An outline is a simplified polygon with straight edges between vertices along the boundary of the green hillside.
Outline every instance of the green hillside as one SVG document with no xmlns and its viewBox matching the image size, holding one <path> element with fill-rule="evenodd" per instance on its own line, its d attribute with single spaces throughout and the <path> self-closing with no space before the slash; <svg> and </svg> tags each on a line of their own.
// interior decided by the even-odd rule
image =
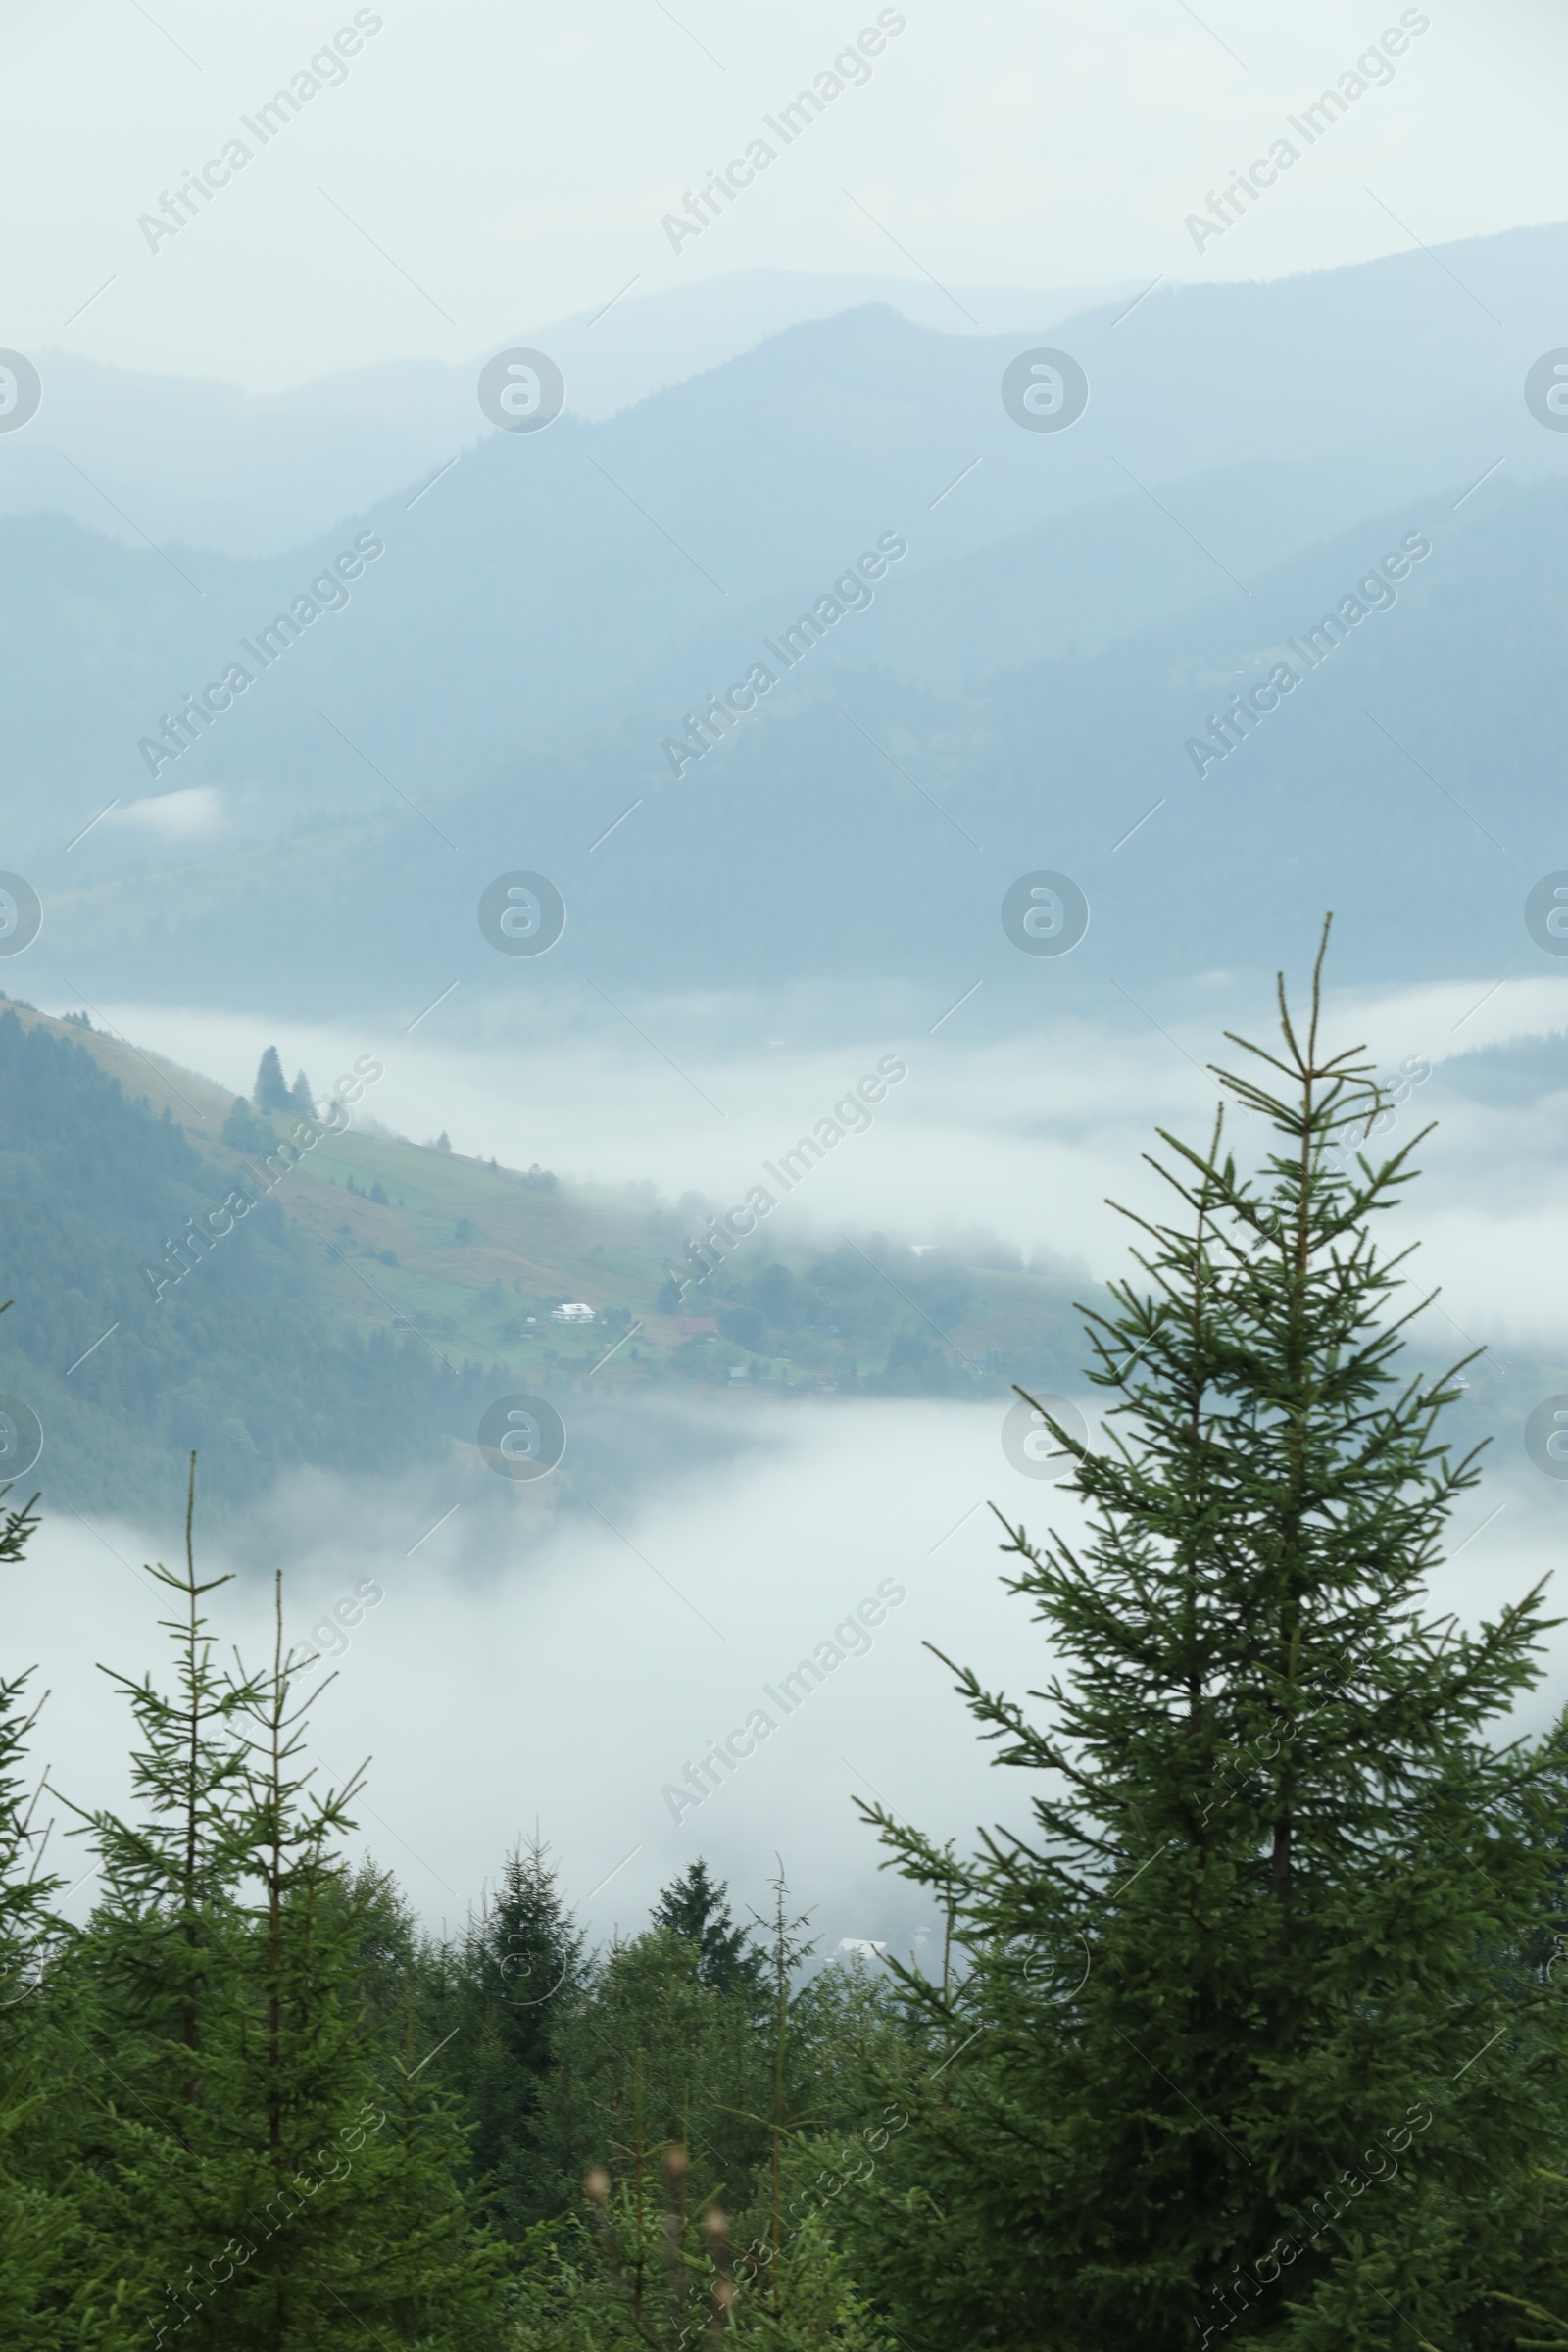
<svg viewBox="0 0 1568 2352">
<path fill-rule="evenodd" d="M 0 1322 L 0 1389 L 38 1415 L 46 1449 L 34 1476 L 51 1501 L 80 1508 L 169 1509 L 189 1447 L 202 1453 L 204 1493 L 233 1511 L 284 1470 L 309 1463 L 363 1474 L 449 1460 L 466 1478 L 482 1474 L 474 1437 L 485 1405 L 514 1389 L 625 1404 L 656 1392 L 723 1394 L 732 1412 L 858 1395 L 1004 1396 L 1012 1380 L 1059 1385 L 1073 1377 L 1082 1346 L 1067 1288 L 1016 1265 L 975 1265 L 886 1239 L 783 1250 L 757 1234 L 710 1276 L 678 1293 L 669 1273 L 701 1220 L 659 1200 L 652 1185 L 584 1188 L 375 1133 L 259 1113 L 207 1080 L 73 1018 L 61 1022 L 12 1001 L 0 1015 L 0 1271 L 14 1305 Z M 591 1309 L 592 1321 L 553 1321 L 564 1303 Z"/>
<path fill-rule="evenodd" d="M 6 1468 L 67 1507 L 165 1513 L 177 1494 L 179 1459 L 197 1448 L 208 1497 L 236 1506 L 265 1489 L 280 1470 L 305 1462 L 362 1473 L 393 1459 L 434 1459 L 471 1419 L 487 1382 L 476 1367 L 450 1366 L 403 1335 L 357 1326 L 334 1311 L 297 1226 L 260 1184 L 242 1222 L 220 1209 L 238 1175 L 238 1154 L 208 1140 L 217 1095 L 74 1028 L 9 1006 L 0 1016 L 0 1279 L 12 1303 L 0 1323 L 0 1392 L 6 1398 Z M 159 1285 L 142 1269 L 185 1235 L 191 1271 Z M 228 1229 L 205 1250 L 188 1239 L 195 1223 L 215 1218 Z M 118 1081 L 134 1068 L 143 1082 L 134 1100 Z M 27 1434 L 40 1426 L 44 1447 L 34 1468 Z"/>
</svg>

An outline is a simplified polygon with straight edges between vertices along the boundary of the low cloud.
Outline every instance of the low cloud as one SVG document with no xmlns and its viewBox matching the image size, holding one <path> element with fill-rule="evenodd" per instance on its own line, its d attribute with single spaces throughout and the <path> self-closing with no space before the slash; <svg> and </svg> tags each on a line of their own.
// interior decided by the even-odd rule
<svg viewBox="0 0 1568 2352">
<path fill-rule="evenodd" d="M 217 787 L 201 786 L 153 795 L 122 805 L 111 811 L 106 823 L 148 831 L 166 841 L 180 842 L 208 837 L 221 830 L 225 821 L 221 793 Z"/>
<path fill-rule="evenodd" d="M 926 1897 L 877 1867 L 881 1851 L 852 1800 L 878 1799 L 936 1838 L 970 1843 L 980 1823 L 1027 1829 L 1030 1777 L 996 1768 L 928 1642 L 1018 1697 L 1050 1680 L 1051 1654 L 1021 1602 L 1004 1594 L 993 1501 L 1039 1536 L 1048 1520 L 1073 1541 L 1084 1523 L 1076 1497 L 1018 1474 L 1002 1451 L 1004 1405 L 873 1401 L 780 1420 L 775 1442 L 736 1455 L 710 1452 L 701 1478 L 643 1482 L 605 1510 L 548 1514 L 512 1488 L 449 1516 L 440 1479 L 357 1485 L 318 1473 L 290 1480 L 264 1517 L 262 1544 L 285 1561 L 285 1632 L 307 1649 L 323 1623 L 342 1626 L 310 1735 L 311 1758 L 339 1780 L 371 1756 L 358 1842 L 395 1870 L 422 1917 L 456 1922 L 535 1818 L 562 1861 L 567 1892 L 595 1936 L 642 1926 L 658 1891 L 700 1852 L 745 1903 L 762 1904 L 776 1850 L 828 1953 L 844 1938 L 885 1942 L 903 1954 L 933 1922 Z M 99 1658 L 132 1675 L 168 1669 L 162 1599 L 138 1562 L 178 1555 L 175 1525 L 153 1544 L 141 1529 L 50 1515 L 9 1604 L 8 1654 L 51 1690 L 31 1760 L 79 1804 L 126 1801 L 125 1713 L 105 1697 Z M 1559 1546 L 1568 1490 L 1510 1456 L 1462 1500 L 1433 1596 L 1472 1624 L 1543 1574 Z M 713 1797 L 675 1823 L 662 1793 L 672 1763 L 702 1756 L 885 1580 L 907 1597 L 888 1610 L 862 1653 L 829 1676 Z M 270 1569 L 200 1539 L 203 1572 L 239 1571 L 210 1604 L 218 1630 L 252 1659 L 270 1646 Z M 1521 1710 L 1532 1729 L 1544 1722 L 1568 1661 L 1559 1632 L 1546 1687 Z M 1079 1392 L 1094 1444 L 1103 1397 Z M 683 1443 L 679 1422 L 662 1419 L 663 1455 Z M 691 1414 L 690 1444 L 710 1446 L 704 1415 Z M 93 1898 L 89 1881 L 70 1904 L 78 1916 Z"/>
</svg>

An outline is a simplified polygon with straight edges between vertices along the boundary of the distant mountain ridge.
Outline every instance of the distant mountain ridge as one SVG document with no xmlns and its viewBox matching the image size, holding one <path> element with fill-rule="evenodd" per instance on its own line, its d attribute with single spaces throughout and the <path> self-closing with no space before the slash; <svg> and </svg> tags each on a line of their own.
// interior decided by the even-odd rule
<svg viewBox="0 0 1568 2352">
<path fill-rule="evenodd" d="M 47 902 L 34 966 L 84 987 L 294 1006 L 376 1002 L 413 967 L 435 993 L 462 971 L 471 998 L 507 985 L 473 913 L 493 875 L 520 865 L 552 873 L 572 910 L 549 985 L 716 989 L 834 977 L 987 985 L 976 1017 L 1012 1024 L 1050 977 L 1052 1004 L 1155 985 L 1222 933 L 1228 960 L 1264 958 L 1282 883 L 1308 912 L 1340 906 L 1348 977 L 1530 957 L 1522 897 L 1558 857 L 1546 781 L 1559 708 L 1563 443 L 1525 409 L 1524 370 L 1557 335 L 1548 291 L 1568 263 L 1568 228 L 1541 229 L 1273 284 L 1163 289 L 1062 324 L 1092 386 L 1088 410 L 1068 433 L 1020 432 L 999 396 L 1015 336 L 940 334 L 875 306 L 802 324 L 595 424 L 565 415 L 542 435 L 495 434 L 423 484 L 289 557 L 244 560 L 117 546 L 50 515 L 0 521 L 14 813 L 8 856 Z M 1262 653 L 1313 621 L 1387 543 L 1419 527 L 1438 549 L 1422 586 L 1280 724 L 1198 788 L 1181 747 Z M 678 786 L 662 744 L 886 533 L 907 539 L 908 559 Z M 386 554 L 157 779 L 136 748 L 369 533 Z M 1084 947 L 1046 973 L 1008 947 L 996 909 L 1018 872 L 1075 870 L 1096 910 Z"/>
<path fill-rule="evenodd" d="M 342 520 L 420 482 L 491 431 L 475 397 L 482 353 L 456 367 L 422 359 L 391 362 L 271 393 L 248 393 L 229 383 L 141 374 L 69 352 L 33 352 L 44 385 L 44 406 L 26 433 L 5 448 L 0 466 L 0 514 L 56 512 L 129 546 L 177 542 L 198 550 L 260 558 L 308 545 Z M 1074 312 L 1133 295 L 1134 285 L 1057 291 L 959 286 L 952 297 L 919 281 L 757 270 L 602 306 L 570 318 L 519 328 L 512 343 L 545 348 L 566 374 L 568 414 L 594 422 L 717 366 L 793 325 L 878 301 L 930 327 L 963 334 L 966 311 L 982 323 L 975 331 L 1043 331 Z"/>
</svg>

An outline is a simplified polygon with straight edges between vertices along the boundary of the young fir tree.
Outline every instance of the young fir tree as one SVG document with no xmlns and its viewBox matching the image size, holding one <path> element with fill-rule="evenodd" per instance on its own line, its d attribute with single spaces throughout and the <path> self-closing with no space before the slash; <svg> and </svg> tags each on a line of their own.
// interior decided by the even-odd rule
<svg viewBox="0 0 1568 2352">
<path fill-rule="evenodd" d="M 767 2352 L 895 2352 L 857 2292 L 831 2233 L 831 2204 L 849 2178 L 829 2177 L 821 2161 L 827 2150 L 805 2135 L 837 2119 L 828 2109 L 836 2087 L 816 2063 L 844 2008 L 843 1987 L 800 1986 L 797 1980 L 813 1947 L 799 1935 L 807 1920 L 789 1916 L 782 1865 L 769 1917 L 753 1914 L 769 1946 L 754 1953 L 767 1984 L 754 1970 L 721 1993 L 700 1982 L 700 1938 L 663 1925 L 611 1955 L 611 1977 L 628 1962 L 643 1994 L 675 1965 L 687 2003 L 655 2022 L 639 2003 L 643 2034 L 618 2091 L 604 2157 L 585 2176 L 591 2230 L 569 2217 L 528 2232 L 518 2287 L 518 2344 L 589 2352 L 738 2341 Z M 739 2045 L 703 2029 L 725 2017 L 748 2037 Z M 686 2069 L 675 2114 L 672 2068 Z M 705 1919 L 714 1907 L 711 1886 L 701 1898 Z M 728 2128 L 723 2151 L 715 2145 L 715 2123 Z"/>
<path fill-rule="evenodd" d="M 35 1988 L 37 1959 L 50 1939 L 49 1904 L 61 1882 L 42 1875 L 38 1836 L 34 1826 L 35 1800 L 27 1795 L 24 1766 L 38 1710 L 25 1704 L 29 1671 L 10 1679 L 0 1678 L 0 2016 L 24 2005 Z M 31 1503 L 19 1509 L 6 1505 L 11 1489 L 0 1489 L 0 1568 L 20 1564 L 37 1522 Z"/>
<path fill-rule="evenodd" d="M 248 1891 L 232 2019 L 208 2070 L 212 2151 L 199 2179 L 187 2184 L 188 2235 L 223 2253 L 196 2305 L 189 2352 L 317 2352 L 362 2342 L 367 2330 L 433 2352 L 485 2344 L 497 2321 L 497 2260 L 457 2181 L 465 2136 L 448 2098 L 420 2078 L 427 2055 L 411 2044 L 392 2054 L 368 2034 L 362 1976 L 365 1928 L 339 1849 L 362 1776 L 340 1790 L 317 1791 L 304 1754 L 310 1698 L 298 1695 L 300 1674 L 316 1661 L 283 1649 L 281 1577 L 277 1579 L 272 1665 L 247 1686 Z"/>
<path fill-rule="evenodd" d="M 1371 1230 L 1409 1182 L 1412 1143 L 1376 1167 L 1329 1149 L 1369 1102 L 1369 1065 L 1320 1047 L 1320 951 L 1304 1036 L 1280 996 L 1281 1047 L 1221 1081 L 1270 1146 L 1250 1173 L 1216 1134 L 1207 1152 L 1163 1136 L 1179 1210 L 1171 1223 L 1135 1218 L 1147 1285 L 1115 1284 L 1113 1312 L 1090 1316 L 1097 1381 L 1117 1395 L 1100 1450 L 1070 1446 L 1090 1526 L 1084 1545 L 1008 1527 L 1016 1577 L 1060 1664 L 1041 1692 L 1049 1720 L 954 1668 L 999 1762 L 1034 1776 L 1030 1832 L 996 1829 L 966 1860 L 874 1810 L 897 1867 L 952 1904 L 959 1973 L 948 1991 L 902 1971 L 929 2055 L 897 2085 L 912 2115 L 856 2208 L 866 2269 L 911 2352 L 961 2345 L 1155 2352 L 1239 2337 L 1312 2352 L 1424 2342 L 1447 2352 L 1515 2340 L 1500 2293 L 1541 2278 L 1550 2187 L 1534 2170 L 1563 2132 L 1562 1998 L 1513 1957 L 1551 1904 L 1554 1840 L 1564 1819 L 1565 1737 L 1513 1740 L 1502 1718 L 1536 1680 L 1544 1621 L 1539 1588 L 1472 1635 L 1429 1610 L 1424 1582 L 1443 1558 L 1449 1509 L 1480 1476 L 1440 1432 L 1455 1378 L 1401 1370 L 1400 1256 L 1381 1257 Z"/>
<path fill-rule="evenodd" d="M 819 2088 L 803 2065 L 802 2037 L 796 2027 L 795 1979 L 816 1948 L 800 1934 L 809 1923 L 809 1914 L 787 1916 L 788 1886 L 781 1857 L 777 1876 L 771 1883 L 775 1902 L 770 1920 L 753 1912 L 757 1924 L 768 1932 L 771 1950 L 747 1955 L 756 1968 L 765 1967 L 769 1978 L 770 2071 L 766 2108 L 751 2117 L 768 2135 L 767 2165 L 760 2191 L 753 2206 L 757 2228 L 741 2263 L 749 2284 L 757 2285 L 774 2323 L 782 2321 L 786 2297 L 785 2231 L 785 2168 L 787 2152 L 805 2132 L 827 2121 L 814 2094 Z"/>
<path fill-rule="evenodd" d="M 771 2098 L 772 2035 L 751 1992 L 719 1992 L 700 1980 L 701 1953 L 694 1939 L 657 1926 L 630 1940 L 614 1942 L 597 1961 L 583 1995 L 559 2017 L 555 2030 L 556 2064 L 542 2090 L 539 2138 L 574 2195 L 590 2167 L 604 2168 L 617 2192 L 676 2145 L 685 2151 L 689 2174 L 682 2182 L 693 2215 L 715 2198 L 737 2212 L 747 2203 L 767 2160 L 766 2114 Z"/>
<path fill-rule="evenodd" d="M 120 2025 L 134 2036 L 134 2058 L 146 2072 L 135 2093 L 141 2110 L 154 2106 L 178 2133 L 200 2099 L 199 2062 L 204 2019 L 219 1997 L 215 1986 L 228 1965 L 234 1902 L 247 1852 L 245 1756 L 237 1727 L 261 1686 L 234 1681 L 219 1668 L 202 1601 L 232 1579 L 228 1575 L 201 1581 L 193 1568 L 193 1526 L 196 1455 L 189 1462 L 183 1577 L 159 1562 L 143 1571 L 179 1599 L 178 1615 L 159 1622 L 171 1636 L 177 1660 L 173 1694 L 158 1690 L 149 1672 L 139 1682 L 103 1667 L 127 1696 L 143 1743 L 132 1754 L 131 1785 L 143 1816 L 133 1824 L 106 1811 L 81 1816 L 98 1849 L 104 1896 L 90 1946 Z"/>
<path fill-rule="evenodd" d="M 282 1649 L 280 1582 L 271 1667 L 219 1681 L 199 1601 L 221 1580 L 198 1581 L 188 1547 L 185 1579 L 155 1572 L 187 1599 L 173 1630 L 180 1661 L 177 1696 L 166 1700 L 149 1679 L 127 1686 L 144 1743 L 132 1762 L 142 1820 L 93 1817 L 107 1890 L 85 1943 L 98 1982 L 105 2071 L 114 2085 L 97 2164 L 104 2225 L 122 2247 L 129 2305 L 146 2340 L 191 2352 L 332 2352 L 372 2332 L 434 2352 L 488 2343 L 496 2314 L 496 2261 L 456 2180 L 465 2147 L 449 2102 L 421 2079 L 420 2053 L 395 2052 L 368 2029 L 362 1985 L 367 1928 L 338 1849 L 355 1790 L 312 1791 L 297 1659 Z"/>
</svg>

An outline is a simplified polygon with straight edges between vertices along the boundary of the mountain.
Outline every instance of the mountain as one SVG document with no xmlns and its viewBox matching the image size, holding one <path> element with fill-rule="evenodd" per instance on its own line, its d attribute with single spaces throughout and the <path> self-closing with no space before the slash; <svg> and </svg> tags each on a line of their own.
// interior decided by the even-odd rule
<svg viewBox="0 0 1568 2352">
<path fill-rule="evenodd" d="M 416 485 L 490 432 L 475 394 L 484 353 L 459 367 L 428 361 L 392 362 L 279 391 L 251 393 L 222 382 L 145 375 L 62 350 L 33 353 L 44 388 L 36 422 L 5 450 L 0 472 L 0 514 L 52 511 L 132 547 L 178 541 L 196 550 L 258 558 L 309 544 L 344 517 Z M 918 323 L 963 333 L 966 313 L 979 332 L 1036 332 L 1097 303 L 1129 299 L 1136 286 L 1059 291 L 958 286 L 952 295 L 921 283 L 865 275 L 825 276 L 760 269 L 643 297 L 633 293 L 571 318 L 517 329 L 510 344 L 546 349 L 564 372 L 568 414 L 596 420 L 711 368 L 796 324 L 868 303 L 883 302 Z"/>
<path fill-rule="evenodd" d="M 571 909 L 548 986 L 589 1003 L 589 982 L 635 993 L 897 981 L 946 1003 L 984 978 L 977 1017 L 995 1027 L 1158 987 L 1168 975 L 1272 958 L 1278 903 L 1340 908 L 1344 978 L 1526 967 L 1523 897 L 1558 860 L 1548 776 L 1560 726 L 1562 445 L 1524 407 L 1524 369 L 1556 334 L 1538 294 L 1568 261 L 1568 229 L 1548 226 L 1263 286 L 1164 289 L 1054 328 L 1088 370 L 1090 406 L 1069 433 L 1020 432 L 998 392 L 1017 337 L 942 334 L 875 306 L 802 324 L 596 423 L 565 415 L 544 434 L 492 434 L 449 470 L 285 558 L 242 559 L 112 546 L 55 515 L 0 523 L 18 814 L 8 854 L 47 904 L 32 984 L 303 1009 L 465 978 L 464 1005 L 512 984 L 475 923 L 478 896 L 498 872 L 546 871 Z M 1236 755 L 1197 775 L 1188 740 L 1413 531 L 1435 551 L 1403 584 Z M 1070 871 L 1093 908 L 1082 950 L 1049 963 L 1015 954 L 998 912 L 1012 880 L 1039 869 Z M 136 752 L 187 694 L 240 661 L 245 687 L 179 755 Z M 702 759 L 666 750 L 717 693 L 761 663 L 774 683 Z M 815 612 L 822 641 L 791 657 L 785 633 Z M 874 589 L 851 580 L 859 557 L 882 563 Z M 260 633 L 294 606 L 296 635 Z"/>
<path fill-rule="evenodd" d="M 128 1513 L 168 1505 L 185 1453 L 200 1452 L 205 1494 L 237 1504 L 255 1496 L 281 1471 L 306 1462 L 368 1474 L 395 1451 L 427 1459 L 440 1449 L 442 1430 L 466 1418 L 470 1382 L 385 1331 L 361 1331 L 333 1312 L 285 1211 L 255 1183 L 243 1217 L 233 1214 L 235 1155 L 193 1141 L 170 1113 L 172 1097 L 193 1109 L 177 1081 L 156 1086 L 164 1106 L 128 1098 L 95 1053 L 67 1028 L 8 1006 L 0 1018 L 0 1088 L 7 1149 L 0 1155 L 0 1257 L 12 1302 L 0 1322 L 5 1475 L 44 1486 L 52 1503 Z M 170 1306 L 158 1282 L 174 1295 L 172 1244 L 184 1241 L 192 1264 Z M 194 1222 L 215 1219 L 220 1236 L 204 1250 L 189 1238 Z"/>
</svg>

